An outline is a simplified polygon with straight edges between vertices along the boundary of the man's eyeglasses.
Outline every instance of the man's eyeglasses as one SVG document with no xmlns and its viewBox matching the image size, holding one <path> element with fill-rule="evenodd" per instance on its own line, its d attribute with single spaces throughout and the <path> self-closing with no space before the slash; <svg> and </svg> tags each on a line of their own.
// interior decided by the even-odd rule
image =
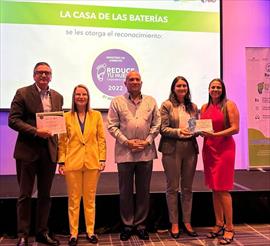
<svg viewBox="0 0 270 246">
<path fill-rule="evenodd" d="M 34 71 L 35 75 L 40 75 L 40 76 L 44 74 L 47 76 L 51 75 L 52 73 L 49 71 L 35 71 L 35 73 Z"/>
</svg>

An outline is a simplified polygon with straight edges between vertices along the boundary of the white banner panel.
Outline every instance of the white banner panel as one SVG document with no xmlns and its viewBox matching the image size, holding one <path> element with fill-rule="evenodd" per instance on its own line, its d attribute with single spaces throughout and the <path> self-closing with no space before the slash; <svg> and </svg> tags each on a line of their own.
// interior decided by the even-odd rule
<svg viewBox="0 0 270 246">
<path fill-rule="evenodd" d="M 248 115 L 248 132 L 249 160 L 250 168 L 265 167 L 270 167 L 270 47 L 261 48 L 257 47 L 253 48 L 246 48 L 246 61 L 247 83 Z"/>
</svg>

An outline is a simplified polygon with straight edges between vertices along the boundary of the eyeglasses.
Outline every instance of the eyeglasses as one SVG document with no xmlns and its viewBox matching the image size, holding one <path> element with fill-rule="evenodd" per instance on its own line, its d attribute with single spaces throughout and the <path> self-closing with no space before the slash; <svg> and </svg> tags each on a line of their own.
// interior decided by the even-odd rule
<svg viewBox="0 0 270 246">
<path fill-rule="evenodd" d="M 50 76 L 52 73 L 49 71 L 35 71 L 35 73 L 34 71 L 35 75 L 41 75 L 45 74 L 46 76 Z"/>
</svg>

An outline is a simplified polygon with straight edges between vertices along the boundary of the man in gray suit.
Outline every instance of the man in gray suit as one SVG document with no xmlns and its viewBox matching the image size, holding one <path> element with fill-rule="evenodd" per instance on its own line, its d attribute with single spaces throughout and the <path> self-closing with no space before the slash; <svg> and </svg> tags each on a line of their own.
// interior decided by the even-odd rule
<svg viewBox="0 0 270 246">
<path fill-rule="evenodd" d="M 124 228 L 120 235 L 120 239 L 124 241 L 129 239 L 134 229 L 139 238 L 147 241 L 149 237 L 145 227 L 145 221 L 147 217 L 149 209 L 149 198 L 150 184 L 153 161 L 157 156 L 154 139 L 158 135 L 160 126 L 160 114 L 156 103 L 153 97 L 141 94 L 142 83 L 140 74 L 135 71 L 130 71 L 126 77 L 125 84 L 128 92 L 121 96 L 114 98 L 111 103 L 108 114 L 108 129 L 112 136 L 116 138 L 115 149 L 115 160 L 117 163 L 119 180 L 120 200 L 120 213 L 124 226 Z M 133 183 L 135 175 L 136 196 L 135 205 L 133 203 Z"/>
<path fill-rule="evenodd" d="M 59 241 L 49 236 L 47 225 L 50 207 L 50 192 L 56 167 L 57 157 L 57 136 L 52 134 L 48 129 L 37 129 L 36 124 L 36 113 L 43 112 L 57 111 L 62 110 L 63 98 L 59 93 L 49 88 L 48 84 L 51 80 L 52 76 L 52 72 L 50 66 L 44 62 L 35 64 L 33 77 L 36 82 L 32 85 L 18 89 L 11 104 L 11 108 L 9 114 L 8 123 L 11 128 L 18 132 L 17 140 L 14 153 L 14 157 L 16 161 L 17 178 L 19 186 L 19 196 L 17 202 L 17 221 L 18 235 L 19 239 L 17 245 L 22 246 L 28 245 L 28 236 L 30 231 L 31 213 L 31 199 L 35 178 L 37 176 L 37 187 L 38 191 L 36 223 L 36 241 L 53 246 L 59 245 Z"/>
</svg>

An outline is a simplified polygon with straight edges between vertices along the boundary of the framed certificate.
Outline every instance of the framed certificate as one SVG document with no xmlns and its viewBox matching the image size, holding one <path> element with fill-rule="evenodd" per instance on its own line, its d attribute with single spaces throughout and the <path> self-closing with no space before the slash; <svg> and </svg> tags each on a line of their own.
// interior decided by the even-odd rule
<svg viewBox="0 0 270 246">
<path fill-rule="evenodd" d="M 48 129 L 53 134 L 58 134 L 65 133 L 66 131 L 65 121 L 64 116 L 64 112 L 62 111 L 58 111 L 54 112 L 44 112 L 36 113 L 36 121 L 37 127 L 38 129 L 43 128 Z"/>
<path fill-rule="evenodd" d="M 189 130 L 193 133 L 205 131 L 203 132 L 213 132 L 212 120 L 210 119 L 204 119 L 196 120 L 195 118 L 191 118 L 188 122 L 189 126 Z"/>
</svg>

